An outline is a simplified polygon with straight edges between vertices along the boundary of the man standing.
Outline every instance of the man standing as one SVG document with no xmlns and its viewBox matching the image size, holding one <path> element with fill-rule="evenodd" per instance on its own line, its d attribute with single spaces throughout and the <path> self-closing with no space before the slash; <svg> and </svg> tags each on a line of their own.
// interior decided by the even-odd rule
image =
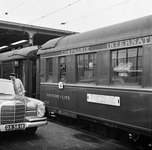
<svg viewBox="0 0 152 150">
<path fill-rule="evenodd" d="M 12 82 L 13 80 L 18 90 L 19 94 L 25 94 L 26 92 L 21 80 L 20 79 L 15 77 L 16 76 L 15 73 L 11 73 L 10 76 L 10 80 L 11 78 Z"/>
</svg>

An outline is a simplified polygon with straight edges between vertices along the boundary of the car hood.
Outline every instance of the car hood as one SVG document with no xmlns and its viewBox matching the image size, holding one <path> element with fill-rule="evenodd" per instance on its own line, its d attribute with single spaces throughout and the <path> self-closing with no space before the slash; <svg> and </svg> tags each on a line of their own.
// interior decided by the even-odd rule
<svg viewBox="0 0 152 150">
<path fill-rule="evenodd" d="M 0 96 L 0 104 L 4 103 L 3 102 L 15 100 L 20 101 L 21 99 L 21 97 L 16 95 L 2 95 L 4 96 Z"/>
<path fill-rule="evenodd" d="M 4 103 L 11 101 L 21 102 L 25 104 L 26 106 L 26 110 L 32 110 L 37 108 L 37 107 L 41 102 L 41 101 L 36 99 L 24 96 L 16 95 L 1 95 L 0 98 L 0 105 L 2 105 Z"/>
</svg>

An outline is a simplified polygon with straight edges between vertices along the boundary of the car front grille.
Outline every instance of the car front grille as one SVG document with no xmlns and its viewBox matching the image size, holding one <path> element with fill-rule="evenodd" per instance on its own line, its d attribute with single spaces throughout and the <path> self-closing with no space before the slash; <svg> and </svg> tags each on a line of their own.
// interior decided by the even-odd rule
<svg viewBox="0 0 152 150">
<path fill-rule="evenodd" d="M 24 122 L 25 118 L 25 105 L 22 103 L 17 103 L 15 101 L 13 105 L 10 105 L 6 104 L 8 105 L 3 105 L 1 108 L 1 124 L 10 124 Z"/>
</svg>

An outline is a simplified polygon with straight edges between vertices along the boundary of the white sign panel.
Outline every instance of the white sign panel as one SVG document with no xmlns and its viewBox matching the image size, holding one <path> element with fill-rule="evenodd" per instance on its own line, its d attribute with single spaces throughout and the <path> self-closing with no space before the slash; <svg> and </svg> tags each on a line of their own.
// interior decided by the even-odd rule
<svg viewBox="0 0 152 150">
<path fill-rule="evenodd" d="M 91 102 L 96 103 L 103 104 L 107 105 L 120 106 L 120 97 L 116 96 L 109 96 L 105 95 L 91 94 L 87 94 L 87 102 Z"/>
<path fill-rule="evenodd" d="M 59 82 L 59 89 L 63 89 L 63 82 Z"/>
</svg>

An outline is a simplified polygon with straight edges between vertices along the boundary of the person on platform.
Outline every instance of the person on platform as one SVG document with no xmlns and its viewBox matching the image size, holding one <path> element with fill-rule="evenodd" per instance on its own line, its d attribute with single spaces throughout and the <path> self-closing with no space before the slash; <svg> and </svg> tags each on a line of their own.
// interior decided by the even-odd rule
<svg viewBox="0 0 152 150">
<path fill-rule="evenodd" d="M 19 94 L 25 94 L 26 92 L 22 82 L 18 77 L 17 79 L 15 73 L 11 73 L 10 75 L 10 79 L 14 82 L 18 90 Z"/>
</svg>

